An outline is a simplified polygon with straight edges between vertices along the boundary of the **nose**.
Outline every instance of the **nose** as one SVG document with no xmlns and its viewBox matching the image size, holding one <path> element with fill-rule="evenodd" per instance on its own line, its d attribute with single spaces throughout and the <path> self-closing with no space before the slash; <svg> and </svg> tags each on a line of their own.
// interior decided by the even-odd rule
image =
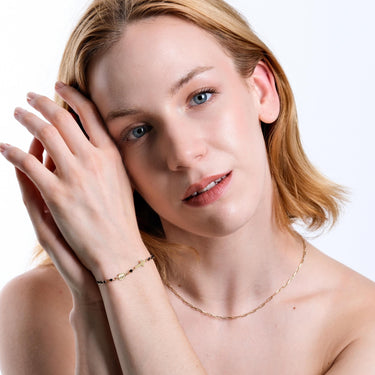
<svg viewBox="0 0 375 375">
<path fill-rule="evenodd" d="M 177 125 L 171 126 L 164 128 L 163 135 L 162 149 L 165 156 L 167 167 L 172 171 L 176 171 L 193 167 L 198 162 L 206 156 L 207 152 L 207 144 L 203 134 L 199 125 L 179 122 Z"/>
</svg>

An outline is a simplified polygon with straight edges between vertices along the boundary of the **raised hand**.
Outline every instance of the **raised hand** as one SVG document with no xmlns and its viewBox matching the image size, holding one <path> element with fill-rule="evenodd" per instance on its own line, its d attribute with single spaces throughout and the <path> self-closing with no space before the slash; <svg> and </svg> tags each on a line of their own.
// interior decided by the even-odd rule
<svg viewBox="0 0 375 375">
<path fill-rule="evenodd" d="M 31 113 L 20 108 L 15 109 L 15 117 L 36 138 L 28 154 L 10 145 L 1 145 L 3 155 L 17 168 L 22 190 L 39 239 L 43 247 L 50 248 L 52 258 L 56 258 L 51 237 L 53 233 L 56 241 L 66 248 L 71 248 L 82 264 L 101 279 L 100 269 L 105 264 L 130 264 L 139 258 L 139 254 L 131 254 L 132 248 L 143 248 L 135 216 L 131 186 L 125 171 L 120 154 L 107 132 L 99 114 L 94 104 L 74 89 L 66 85 L 56 84 L 56 91 L 78 115 L 89 138 L 84 135 L 70 113 L 46 97 L 31 93 L 27 96 L 29 104 L 41 113 L 47 121 L 43 120 Z M 43 149 L 50 157 L 53 162 L 43 163 Z M 45 227 L 50 228 L 47 236 Z M 54 229 L 51 219 L 56 226 Z"/>
</svg>

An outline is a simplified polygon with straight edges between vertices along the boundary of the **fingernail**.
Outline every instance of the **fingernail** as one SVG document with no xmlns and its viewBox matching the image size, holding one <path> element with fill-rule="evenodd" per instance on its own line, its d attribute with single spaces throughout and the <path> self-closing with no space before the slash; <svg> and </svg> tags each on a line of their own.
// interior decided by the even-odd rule
<svg viewBox="0 0 375 375">
<path fill-rule="evenodd" d="M 0 153 L 4 153 L 10 146 L 9 144 L 5 143 L 0 143 Z"/>
<path fill-rule="evenodd" d="M 59 81 L 58 80 L 55 84 L 55 89 L 61 89 L 66 86 L 63 82 Z"/>
<path fill-rule="evenodd" d="M 27 95 L 27 100 L 29 103 L 38 96 L 36 95 L 38 94 L 31 92 L 29 92 Z"/>
<path fill-rule="evenodd" d="M 14 113 L 14 117 L 18 118 L 20 116 L 26 112 L 26 110 L 22 109 L 24 108 L 18 107 L 16 109 L 15 107 Z"/>
</svg>

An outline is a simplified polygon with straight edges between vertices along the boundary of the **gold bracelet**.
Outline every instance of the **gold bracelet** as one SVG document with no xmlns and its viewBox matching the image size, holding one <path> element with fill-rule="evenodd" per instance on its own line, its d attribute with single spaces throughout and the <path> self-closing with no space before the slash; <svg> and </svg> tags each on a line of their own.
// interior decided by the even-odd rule
<svg viewBox="0 0 375 375">
<path fill-rule="evenodd" d="M 138 261 L 137 265 L 130 269 L 126 272 L 117 274 L 115 277 L 103 280 L 96 280 L 97 284 L 100 285 L 106 284 L 106 283 L 115 281 L 116 280 L 120 281 L 122 280 L 131 273 L 135 270 L 140 267 L 144 267 L 145 263 L 155 258 L 154 255 L 152 255 L 146 259 Z"/>
</svg>

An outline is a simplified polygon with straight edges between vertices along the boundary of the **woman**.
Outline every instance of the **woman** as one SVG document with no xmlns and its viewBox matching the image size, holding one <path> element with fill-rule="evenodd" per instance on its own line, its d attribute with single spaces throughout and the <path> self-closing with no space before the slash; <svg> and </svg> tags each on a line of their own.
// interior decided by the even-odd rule
<svg viewBox="0 0 375 375">
<path fill-rule="evenodd" d="M 93 3 L 76 28 L 65 51 L 56 88 L 60 106 L 42 96 L 29 92 L 28 103 L 45 117 L 45 121 L 18 107 L 14 115 L 35 137 L 28 154 L 13 146 L 1 144 L 1 153 L 15 166 L 26 205 L 40 242 L 58 270 L 50 266 L 39 267 L 9 284 L 1 295 L 2 315 L 1 361 L 3 374 L 23 373 L 158 374 L 301 374 L 337 374 L 372 373 L 375 366 L 374 284 L 320 252 L 294 232 L 292 224 L 300 219 L 312 230 L 336 220 L 343 189 L 320 176 L 306 158 L 299 140 L 293 97 L 285 75 L 273 55 L 229 6 L 218 0 L 129 1 L 100 0 Z M 49 155 L 43 164 L 43 150 Z"/>
</svg>

